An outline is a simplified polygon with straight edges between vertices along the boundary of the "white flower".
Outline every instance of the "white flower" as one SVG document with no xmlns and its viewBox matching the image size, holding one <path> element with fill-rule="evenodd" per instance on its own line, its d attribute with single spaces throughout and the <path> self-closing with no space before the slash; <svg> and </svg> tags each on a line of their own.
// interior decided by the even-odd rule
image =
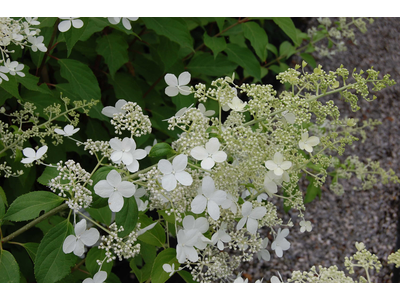
<svg viewBox="0 0 400 300">
<path fill-rule="evenodd" d="M 13 76 L 17 74 L 18 75 L 21 77 L 24 77 L 25 75 L 24 73 L 20 72 L 24 67 L 24 65 L 23 64 L 19 64 L 17 61 L 13 61 L 11 62 L 9 57 L 5 63 L 5 66 L 0 67 L 0 72 L 4 73 L 8 73 Z M 2 75 L 3 79 L 5 78 Z"/>
<path fill-rule="evenodd" d="M 63 244 L 63 252 L 67 254 L 73 252 L 76 256 L 80 257 L 84 254 L 85 246 L 93 246 L 98 240 L 100 236 L 99 231 L 95 228 L 91 228 L 88 230 L 86 230 L 87 226 L 85 218 L 83 219 L 75 225 L 75 235 L 68 235 Z"/>
<path fill-rule="evenodd" d="M 227 158 L 227 154 L 223 151 L 218 151 L 221 145 L 218 138 L 213 137 L 205 144 L 205 148 L 201 146 L 197 146 L 191 150 L 191 156 L 197 160 L 201 160 L 201 166 L 203 169 L 210 170 L 215 164 L 215 162 L 224 162 Z"/>
<path fill-rule="evenodd" d="M 139 164 L 138 160 L 143 159 L 147 154 L 145 150 L 141 149 L 136 149 L 136 145 L 135 141 L 131 138 L 125 137 L 122 141 L 117 138 L 112 138 L 109 143 L 111 147 L 114 151 L 112 153 L 110 159 L 115 163 L 120 164 L 121 162 L 125 164 L 128 170 L 132 173 L 136 172 L 139 168 Z"/>
<path fill-rule="evenodd" d="M 66 136 L 71 136 L 80 130 L 80 128 L 75 128 L 74 130 L 74 126 L 73 126 L 69 124 L 64 127 L 64 130 L 59 129 L 57 128 L 53 130 L 58 134 Z"/>
<path fill-rule="evenodd" d="M 232 240 L 231 239 L 230 235 L 227 233 L 226 234 L 227 224 L 226 222 L 223 222 L 221 225 L 220 229 L 212 235 L 211 242 L 213 245 L 217 244 L 217 247 L 221 252 L 224 248 L 224 244 L 222 243 L 227 243 Z"/>
<path fill-rule="evenodd" d="M 48 148 L 48 146 L 42 146 L 36 151 L 33 149 L 28 147 L 28 148 L 23 149 L 23 153 L 26 157 L 21 160 L 21 163 L 28 164 L 26 163 L 31 163 L 34 161 L 38 160 L 47 152 Z"/>
<path fill-rule="evenodd" d="M 166 191 L 170 191 L 174 190 L 177 184 L 177 181 L 186 186 L 190 186 L 192 184 L 193 180 L 191 176 L 188 172 L 184 171 L 187 165 L 188 160 L 186 155 L 180 154 L 174 158 L 172 164 L 166 159 L 161 159 L 158 163 L 158 168 L 164 175 L 162 178 L 162 186 Z"/>
<path fill-rule="evenodd" d="M 275 252 L 278 257 L 282 257 L 283 255 L 283 251 L 288 250 L 290 247 L 290 242 L 289 242 L 284 238 L 289 234 L 289 230 L 286 228 L 282 230 L 280 227 L 274 241 L 271 246 L 271 249 L 275 251 Z"/>
<path fill-rule="evenodd" d="M 68 31 L 71 27 L 71 24 L 74 28 L 78 29 L 81 28 L 84 24 L 82 20 L 81 20 L 76 17 L 60 17 L 59 19 L 63 20 L 65 21 L 61 21 L 58 25 L 58 29 L 60 32 L 64 32 Z"/>
<path fill-rule="evenodd" d="M 302 233 L 306 231 L 309 232 L 312 230 L 312 225 L 310 221 L 307 221 L 303 220 L 298 224 L 301 226 L 300 231 Z"/>
<path fill-rule="evenodd" d="M 31 48 L 33 52 L 36 52 L 38 50 L 42 52 L 46 52 L 47 50 L 47 48 L 43 42 L 44 38 L 43 36 L 36 37 L 30 36 L 29 38 L 28 36 L 28 41 L 32 44 Z"/>
<path fill-rule="evenodd" d="M 257 252 L 257 256 L 259 260 L 263 259 L 265 261 L 269 261 L 270 259 L 270 254 L 268 250 L 266 250 L 267 245 L 268 247 L 268 242 L 269 242 L 268 238 L 264 238 L 261 244 L 261 249 Z"/>
<path fill-rule="evenodd" d="M 112 24 L 115 25 L 119 23 L 122 18 L 122 23 L 124 27 L 128 30 L 131 30 L 132 28 L 130 22 L 130 21 L 134 21 L 138 20 L 138 17 L 108 17 L 108 21 Z"/>
<path fill-rule="evenodd" d="M 198 108 L 202 114 L 206 117 L 210 117 L 215 114 L 215 111 L 213 110 L 207 110 L 206 112 L 206 109 L 204 105 L 205 104 L 200 103 L 198 106 Z"/>
<path fill-rule="evenodd" d="M 301 134 L 301 139 L 299 142 L 299 147 L 301 150 L 305 150 L 310 153 L 313 152 L 313 147 L 319 144 L 320 141 L 318 137 L 314 136 L 309 137 L 309 136 L 308 132 L 306 132 Z"/>
<path fill-rule="evenodd" d="M 233 110 L 233 111 L 242 112 L 247 104 L 237 97 L 234 97 L 228 104 L 229 108 Z"/>
<path fill-rule="evenodd" d="M 120 113 L 125 114 L 126 112 L 127 111 L 121 108 L 126 104 L 127 104 L 127 101 L 123 99 L 120 99 L 116 102 L 115 107 L 111 106 L 107 106 L 102 109 L 102 114 L 103 114 L 108 117 L 112 117 L 111 118 L 116 114 Z"/>
<path fill-rule="evenodd" d="M 202 217 L 195 219 L 192 215 L 188 215 L 182 220 L 183 229 L 180 229 L 177 234 L 177 239 L 178 243 L 176 249 L 177 253 L 176 257 L 177 257 L 179 263 L 184 263 L 188 259 L 193 262 L 196 262 L 198 259 L 198 255 L 197 251 L 194 247 L 202 250 L 207 246 L 206 239 L 203 235 L 209 228 L 209 224 L 206 218 Z"/>
<path fill-rule="evenodd" d="M 267 212 L 266 207 L 262 206 L 252 209 L 252 203 L 247 201 L 243 203 L 242 208 L 242 216 L 243 216 L 240 220 L 237 225 L 237 230 L 240 230 L 246 223 L 246 228 L 251 234 L 255 234 L 258 228 L 258 222 L 257 220 L 261 219 L 266 213 Z"/>
<path fill-rule="evenodd" d="M 111 211 L 115 212 L 119 212 L 122 208 L 124 204 L 124 197 L 128 198 L 134 195 L 136 189 L 134 184 L 130 182 L 126 181 L 122 181 L 121 176 L 116 170 L 113 170 L 108 173 L 106 180 L 101 180 L 94 186 L 94 190 L 96 194 L 103 198 L 109 198 L 108 202 Z"/>
<path fill-rule="evenodd" d="M 165 88 L 165 94 L 169 96 L 169 97 L 173 97 L 179 94 L 180 93 L 183 95 L 187 95 L 191 94 L 190 87 L 186 86 L 190 81 L 191 77 L 190 73 L 186 71 L 182 73 L 181 73 L 178 78 L 173 74 L 168 73 L 164 76 L 165 81 L 168 85 L 169 86 Z"/>
<path fill-rule="evenodd" d="M 279 176 L 283 174 L 284 172 L 284 170 L 288 170 L 292 165 L 293 164 L 289 161 L 284 161 L 283 155 L 279 152 L 276 152 L 273 160 L 269 160 L 265 162 L 265 167 L 269 169 L 274 171 L 275 175 Z"/>
<path fill-rule="evenodd" d="M 225 191 L 220 190 L 216 190 L 214 182 L 212 178 L 207 176 L 202 179 L 202 185 L 201 194 L 197 195 L 194 199 L 191 204 L 191 211 L 194 213 L 199 214 L 203 212 L 207 208 L 208 213 L 214 220 L 218 220 L 220 216 L 220 210 L 219 206 L 227 200 L 227 195 Z"/>
<path fill-rule="evenodd" d="M 103 271 L 99 271 L 93 276 L 93 280 L 92 278 L 87 278 L 82 282 L 85 283 L 102 283 L 106 280 L 107 276 L 107 272 Z"/>
<path fill-rule="evenodd" d="M 287 123 L 292 124 L 294 124 L 296 118 L 294 114 L 287 111 L 283 111 L 285 112 L 282 112 L 282 115 L 287 122 Z"/>
<path fill-rule="evenodd" d="M 169 273 L 170 278 L 173 274 L 174 274 L 176 270 L 175 269 L 175 265 L 172 263 L 171 265 L 167 264 L 163 264 L 163 266 L 162 267 L 165 272 Z"/>
</svg>

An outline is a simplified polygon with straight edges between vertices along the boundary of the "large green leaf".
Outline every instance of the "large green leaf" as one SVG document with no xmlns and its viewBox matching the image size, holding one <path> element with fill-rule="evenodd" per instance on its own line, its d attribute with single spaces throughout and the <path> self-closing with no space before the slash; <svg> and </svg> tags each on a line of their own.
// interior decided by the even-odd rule
<svg viewBox="0 0 400 300">
<path fill-rule="evenodd" d="M 167 37 L 171 40 L 177 43 L 183 47 L 187 47 L 193 50 L 193 40 L 191 36 L 190 32 L 185 22 L 180 18 L 163 18 L 157 17 L 159 18 L 141 18 L 147 28 L 154 30 L 157 34 L 162 35 Z"/>
<path fill-rule="evenodd" d="M 159 36 L 160 43 L 156 45 L 154 49 L 151 49 L 152 55 L 156 55 L 152 53 L 156 51 L 157 55 L 158 55 L 160 60 L 164 66 L 164 72 L 171 72 L 170 68 L 174 65 L 179 58 L 180 57 L 176 54 L 178 53 L 180 49 L 180 45 L 173 41 L 163 36 Z"/>
<path fill-rule="evenodd" d="M 16 78 L 15 77 L 19 75 L 17 75 L 13 76 L 9 74 L 6 74 L 9 80 L 7 81 L 3 80 L 0 86 L 2 88 L 7 92 L 13 96 L 18 99 L 21 99 L 21 96 L 19 95 L 18 88 L 18 83 Z"/>
<path fill-rule="evenodd" d="M 217 77 L 220 76 L 231 76 L 233 71 L 236 69 L 237 65 L 236 63 L 229 60 L 227 58 L 225 55 L 220 54 L 214 59 L 210 53 L 205 53 L 201 52 L 201 53 L 196 54 L 187 66 L 188 70 L 192 73 L 192 72 L 197 74 L 213 76 Z"/>
<path fill-rule="evenodd" d="M 142 98 L 142 93 L 140 87 L 135 78 L 133 78 L 130 74 L 124 73 L 119 73 L 119 72 L 115 74 L 114 78 L 109 77 L 109 81 L 112 85 L 114 89 L 115 94 L 118 99 L 123 99 L 127 101 L 135 102 L 142 107 L 144 107 L 144 101 Z"/>
<path fill-rule="evenodd" d="M 64 200 L 60 197 L 50 192 L 44 191 L 35 191 L 20 196 L 12 203 L 6 214 L 3 218 L 12 221 L 24 221 L 33 219 L 39 216 L 40 212 L 43 211 L 47 212 L 52 209 L 60 205 Z"/>
<path fill-rule="evenodd" d="M 284 57 L 287 58 L 288 58 L 296 52 L 296 50 L 290 42 L 286 41 L 283 41 L 279 47 L 279 55 Z"/>
<path fill-rule="evenodd" d="M 74 92 L 80 99 L 91 100 L 91 99 L 100 100 L 101 98 L 101 93 L 99 85 L 97 79 L 91 70 L 88 66 L 76 60 L 70 59 L 60 59 L 57 61 L 60 66 L 60 73 L 62 77 L 66 79 L 70 83 L 70 87 Z M 89 113 L 89 116 L 102 120 L 109 120 L 101 112 L 103 106 L 100 101 L 96 106 L 92 107 Z"/>
<path fill-rule="evenodd" d="M 70 273 L 70 269 L 75 263 L 77 258 L 73 253 L 65 254 L 62 249 L 63 244 L 67 236 L 73 233 L 73 227 L 67 219 L 53 228 L 44 236 L 37 251 L 34 269 L 36 278 L 39 283 L 51 283 L 56 282 L 68 275 Z"/>
<path fill-rule="evenodd" d="M 226 43 L 224 38 L 222 37 L 210 37 L 205 31 L 204 36 L 204 43 L 207 47 L 211 49 L 213 53 L 215 59 L 220 52 L 225 50 L 227 44 Z"/>
<path fill-rule="evenodd" d="M 32 243 L 34 242 L 30 243 L 21 244 L 26 250 L 28 254 L 31 258 L 33 262 L 36 260 L 36 255 L 38 250 L 39 244 L 40 243 Z"/>
<path fill-rule="evenodd" d="M 124 205 L 121 210 L 122 211 L 117 212 L 115 216 L 115 221 L 118 226 L 123 226 L 124 230 L 123 231 L 118 233 L 118 235 L 122 237 L 126 236 L 134 230 L 138 220 L 138 209 L 136 201 L 134 196 L 127 198 L 124 199 Z"/>
<path fill-rule="evenodd" d="M 238 64 L 242 67 L 252 76 L 257 80 L 261 81 L 261 74 L 260 65 L 253 53 L 247 48 L 243 48 L 235 44 L 228 44 L 225 51 L 227 54 L 229 60 Z"/>
<path fill-rule="evenodd" d="M 107 225 L 108 227 L 111 223 L 112 217 L 112 213 L 108 205 L 103 207 L 97 208 L 87 208 L 86 210 L 88 211 L 92 218 L 98 221 Z"/>
<path fill-rule="evenodd" d="M 301 44 L 301 37 L 299 36 L 298 31 L 295 26 L 291 18 L 289 17 L 273 17 L 272 19 L 285 33 L 290 38 L 291 38 L 295 45 L 298 46 Z"/>
<path fill-rule="evenodd" d="M 15 77 L 17 81 L 18 82 L 22 84 L 23 86 L 32 91 L 36 91 L 41 93 L 46 94 L 52 95 L 52 92 L 48 89 L 46 85 L 38 85 L 39 77 L 34 76 L 29 73 L 26 70 L 24 77 L 16 76 Z"/>
<path fill-rule="evenodd" d="M 92 18 L 88 18 L 87 26 L 86 26 L 84 31 L 80 37 L 79 40 L 81 41 L 85 41 L 91 37 L 94 33 L 102 30 L 106 27 L 110 25 L 110 24 L 106 18 L 94 17 L 90 17 Z"/>
<path fill-rule="evenodd" d="M 98 263 L 97 262 L 98 260 L 102 261 L 104 259 L 106 251 L 105 249 L 98 249 L 98 247 L 92 247 L 88 252 L 86 256 L 85 265 L 88 271 L 91 273 L 92 277 L 99 271 L 100 267 Z M 102 271 L 106 271 L 109 275 L 110 273 L 113 265 L 113 261 L 109 262 L 104 261 L 102 265 L 101 270 Z"/>
<path fill-rule="evenodd" d="M 129 61 L 128 52 L 128 44 L 125 36 L 122 35 L 117 32 L 113 32 L 109 34 L 100 37 L 96 40 L 97 45 L 96 49 L 97 53 L 104 57 L 105 61 L 108 66 L 110 74 L 113 79 L 116 71 Z"/>
<path fill-rule="evenodd" d="M 5 250 L 0 250 L 0 283 L 16 283 L 20 282 L 20 275 L 19 268 L 18 264 L 13 255 L 9 252 Z"/>
<path fill-rule="evenodd" d="M 151 275 L 151 281 L 154 283 L 163 283 L 169 279 L 169 273 L 165 272 L 162 267 L 165 264 L 177 264 L 176 254 L 176 250 L 173 248 L 167 248 L 158 254 L 154 262 Z"/>
<path fill-rule="evenodd" d="M 265 61 L 267 57 L 267 53 L 268 37 L 264 29 L 260 27 L 259 23 L 253 22 L 247 22 L 242 24 L 242 26 L 245 38 L 247 38 L 250 42 L 256 53 L 263 63 Z"/>
</svg>

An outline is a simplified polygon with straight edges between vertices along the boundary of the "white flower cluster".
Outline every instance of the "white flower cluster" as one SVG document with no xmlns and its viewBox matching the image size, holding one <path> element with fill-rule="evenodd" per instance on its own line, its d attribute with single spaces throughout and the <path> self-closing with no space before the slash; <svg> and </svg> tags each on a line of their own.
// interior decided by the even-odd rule
<svg viewBox="0 0 400 300">
<path fill-rule="evenodd" d="M 85 170 L 79 164 L 72 160 L 65 161 L 65 166 L 63 166 L 63 162 L 61 160 L 57 165 L 57 169 L 60 173 L 55 178 L 51 179 L 48 185 L 51 190 L 57 194 L 62 197 L 68 197 L 67 203 L 70 209 L 77 211 L 83 208 L 89 207 L 92 201 L 91 191 L 84 186 L 88 185 L 92 185 L 93 182 L 90 178 L 91 175 Z"/>
<path fill-rule="evenodd" d="M 45 37 L 41 36 L 38 36 L 41 30 L 33 27 L 41 23 L 35 18 L 31 18 L 29 17 L 17 19 L 6 17 L 0 17 L 0 48 L 1 56 L 0 63 L 4 63 L 0 68 L 0 85 L 3 80 L 8 81 L 9 79 L 6 74 L 13 76 L 17 75 L 23 77 L 26 75 L 22 72 L 24 65 L 19 63 L 16 61 L 11 61 L 8 54 L 13 52 L 8 50 L 7 47 L 12 44 L 19 46 L 22 48 L 26 47 L 30 47 L 33 52 L 40 51 L 46 53 L 47 49 L 43 42 Z"/>
</svg>

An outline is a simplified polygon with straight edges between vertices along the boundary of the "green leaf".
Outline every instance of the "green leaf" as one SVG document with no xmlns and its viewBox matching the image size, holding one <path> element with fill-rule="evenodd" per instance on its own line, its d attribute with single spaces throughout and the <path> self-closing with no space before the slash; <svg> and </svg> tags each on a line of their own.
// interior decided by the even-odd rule
<svg viewBox="0 0 400 300">
<path fill-rule="evenodd" d="M 117 212 L 115 216 L 115 221 L 118 226 L 123 226 L 124 230 L 124 231 L 118 233 L 119 236 L 122 237 L 126 236 L 134 230 L 138 220 L 138 209 L 136 201 L 134 196 L 127 198 L 124 199 L 124 205 L 121 210 L 122 211 Z"/>
<path fill-rule="evenodd" d="M 46 186 L 49 184 L 50 180 L 58 176 L 59 172 L 56 168 L 48 166 L 49 167 L 46 167 L 42 174 L 37 180 L 37 182 L 41 183 L 41 184 Z M 66 180 L 62 181 L 61 182 L 61 183 L 65 183 L 68 181 Z"/>
<path fill-rule="evenodd" d="M 86 26 L 84 31 L 80 37 L 79 40 L 81 41 L 85 41 L 90 38 L 93 34 L 102 30 L 106 27 L 110 25 L 110 23 L 104 18 L 96 17 L 92 17 L 87 19 L 87 26 Z"/>
<path fill-rule="evenodd" d="M 20 281 L 20 273 L 18 264 L 13 255 L 9 252 L 5 250 L 0 250 L 0 283 L 19 283 Z"/>
<path fill-rule="evenodd" d="M 215 20 L 217 24 L 219 31 L 222 31 L 224 26 L 224 23 L 226 18 L 222 17 L 215 17 Z"/>
<path fill-rule="evenodd" d="M 112 215 L 112 213 L 110 209 L 107 204 L 107 206 L 106 206 L 99 208 L 87 208 L 86 210 L 88 211 L 92 218 L 98 221 L 107 225 L 108 227 L 111 223 Z"/>
<path fill-rule="evenodd" d="M 159 253 L 155 259 L 151 274 L 151 279 L 152 283 L 163 283 L 169 279 L 169 273 L 165 272 L 162 267 L 165 264 L 172 264 L 177 263 L 176 254 L 176 250 L 173 248 L 167 248 Z"/>
<path fill-rule="evenodd" d="M 285 41 L 283 42 L 282 42 L 279 48 L 279 55 L 285 57 L 286 59 L 288 58 L 296 52 L 296 50 L 290 42 L 286 41 Z"/>
<path fill-rule="evenodd" d="M 244 33 L 245 38 L 249 40 L 256 53 L 263 63 L 265 61 L 267 57 L 267 53 L 268 37 L 264 29 L 260 27 L 259 23 L 253 22 L 247 22 L 242 24 L 242 26 Z"/>
<path fill-rule="evenodd" d="M 4 218 L 11 221 L 24 221 L 33 219 L 39 216 L 41 211 L 47 212 L 52 209 L 60 205 L 64 200 L 60 197 L 50 192 L 44 191 L 35 191 L 22 195 L 13 201 Z"/>
<path fill-rule="evenodd" d="M 290 67 L 284 63 L 281 62 L 279 65 L 272 65 L 268 67 L 271 70 L 277 74 L 278 74 L 285 71 Z"/>
<path fill-rule="evenodd" d="M 160 59 L 164 66 L 164 72 L 168 72 L 170 68 L 174 65 L 179 58 L 180 57 L 176 54 L 178 53 L 180 49 L 180 45 L 163 36 L 159 36 L 160 43 L 156 45 L 155 46 L 154 51 L 156 51 Z"/>
<path fill-rule="evenodd" d="M 165 143 L 158 143 L 152 147 L 149 154 L 149 157 L 159 157 L 171 155 L 175 154 L 175 152 L 169 144 Z"/>
<path fill-rule="evenodd" d="M 18 99 L 21 99 L 21 97 L 18 91 L 18 83 L 15 77 L 19 75 L 17 75 L 13 76 L 9 74 L 6 74 L 6 76 L 10 79 L 7 81 L 3 80 L 0 86 L 2 88 L 7 92 L 13 96 Z"/>
<path fill-rule="evenodd" d="M 58 215 L 54 215 L 49 218 L 47 218 L 44 220 L 35 225 L 35 227 L 40 229 L 43 233 L 44 235 L 57 225 L 65 220 L 66 219 Z"/>
<path fill-rule="evenodd" d="M 25 77 L 15 76 L 17 82 L 21 83 L 24 87 L 32 91 L 36 91 L 45 94 L 52 95 L 52 92 L 48 89 L 46 85 L 38 85 L 39 79 L 39 77 L 34 76 L 27 72 L 25 72 Z"/>
<path fill-rule="evenodd" d="M 193 50 L 193 40 L 189 30 L 182 18 L 162 18 L 158 17 L 156 18 L 141 18 L 147 28 L 154 30 L 157 34 L 165 36 L 171 40 L 177 43 L 183 47 L 187 47 Z"/>
<path fill-rule="evenodd" d="M 153 228 L 147 231 L 139 236 L 138 239 L 139 240 L 148 244 L 160 247 L 164 246 L 166 238 L 164 229 L 163 228 L 158 222 Z M 153 223 L 154 223 L 154 221 L 145 215 L 140 215 L 139 217 L 139 221 L 141 224 L 141 228 L 147 227 L 149 225 Z"/>
<path fill-rule="evenodd" d="M 227 59 L 225 55 L 220 54 L 214 59 L 212 55 L 209 53 L 198 52 L 200 53 L 196 53 L 192 60 L 191 60 L 187 66 L 187 69 L 192 73 L 203 75 L 215 76 L 215 77 L 231 75 L 236 68 L 237 64 Z"/>
<path fill-rule="evenodd" d="M 79 95 L 80 99 L 87 100 L 95 99 L 96 100 L 101 100 L 101 93 L 99 85 L 97 79 L 89 67 L 81 62 L 71 59 L 60 59 L 57 61 L 60 66 L 60 72 L 61 76 L 67 80 L 70 84 L 71 89 L 73 90 L 76 95 Z M 109 119 L 101 113 L 103 106 L 100 101 L 96 106 L 92 107 L 89 113 L 89 116 L 105 121 Z"/>
<path fill-rule="evenodd" d="M 287 17 L 273 17 L 272 19 L 284 32 L 290 39 L 294 42 L 295 46 L 299 46 L 301 43 L 301 39 L 298 35 L 298 32 L 291 18 Z"/>
<path fill-rule="evenodd" d="M 86 256 L 85 265 L 88 271 L 91 273 L 92 277 L 99 271 L 100 267 L 96 260 L 98 260 L 102 261 L 105 257 L 106 250 L 104 249 L 98 249 L 98 247 L 92 247 L 88 252 Z M 109 262 L 104 261 L 100 270 L 108 272 L 106 273 L 110 275 L 113 264 L 113 261 Z"/>
<path fill-rule="evenodd" d="M 39 283 L 51 283 L 56 282 L 68 275 L 71 271 L 70 269 L 76 262 L 77 258 L 73 253 L 65 254 L 62 249 L 63 244 L 67 236 L 73 233 L 73 228 L 69 221 L 65 220 L 50 230 L 43 238 L 38 248 L 34 267 L 35 277 Z"/>
<path fill-rule="evenodd" d="M 197 283 L 197 282 L 193 280 L 192 274 L 187 271 L 183 270 L 176 272 L 186 281 L 184 282 L 191 283 Z"/>
<path fill-rule="evenodd" d="M 6 206 L 8 206 L 6 195 L 2 187 L 0 185 L 0 220 L 2 219 L 5 214 L 6 208 Z"/>
<path fill-rule="evenodd" d="M 33 262 L 35 261 L 37 252 L 38 251 L 39 243 L 32 243 L 34 242 L 30 243 L 20 244 L 24 247 L 31 258 Z"/>
<path fill-rule="evenodd" d="M 267 50 L 271 52 L 276 56 L 278 56 L 278 51 L 276 47 L 272 44 L 267 44 L 266 49 L 267 47 Z"/>
<path fill-rule="evenodd" d="M 309 176 L 307 176 L 308 181 L 309 179 L 309 184 L 307 188 L 306 194 L 304 198 L 304 204 L 312 202 L 317 196 L 321 197 L 321 188 L 314 185 L 315 180 L 313 177 Z"/>
<path fill-rule="evenodd" d="M 245 69 L 252 76 L 257 80 L 261 81 L 261 74 L 260 65 L 253 53 L 249 49 L 240 47 L 240 46 L 233 44 L 228 44 L 225 51 L 228 55 L 228 59 L 238 64 Z"/>
<path fill-rule="evenodd" d="M 207 47 L 211 49 L 213 53 L 215 59 L 220 52 L 225 50 L 225 49 L 227 45 L 225 41 L 225 38 L 221 37 L 210 37 L 205 31 L 204 36 L 204 43 Z"/>
<path fill-rule="evenodd" d="M 311 54 L 305 53 L 301 53 L 300 55 L 312 68 L 316 68 L 317 66 L 316 62 L 314 58 Z"/>
<path fill-rule="evenodd" d="M 84 25 L 80 28 L 76 28 L 74 27 L 69 30 L 65 32 L 60 33 L 58 41 L 65 41 L 67 46 L 67 57 L 69 57 L 75 44 L 78 42 L 85 31 L 88 23 L 88 19 L 86 18 L 79 18 L 83 21 Z M 64 20 L 60 20 L 61 23 Z"/>
<path fill-rule="evenodd" d="M 107 65 L 109 69 L 111 77 L 114 78 L 116 71 L 129 61 L 128 52 L 128 44 L 125 36 L 123 36 L 116 32 L 113 32 L 109 34 L 99 37 L 96 42 L 97 44 L 96 51 L 104 58 Z"/>
<path fill-rule="evenodd" d="M 135 256 L 135 258 L 130 261 L 130 266 L 132 271 L 140 282 L 145 282 L 150 278 L 155 258 L 156 258 L 157 248 L 142 242 L 139 242 L 141 246 L 140 250 L 141 250 L 139 255 Z"/>
</svg>

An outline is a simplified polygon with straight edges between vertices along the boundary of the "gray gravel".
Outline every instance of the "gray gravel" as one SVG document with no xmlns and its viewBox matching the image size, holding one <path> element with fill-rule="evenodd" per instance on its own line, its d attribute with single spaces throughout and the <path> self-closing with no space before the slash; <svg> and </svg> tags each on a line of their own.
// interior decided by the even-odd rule
<svg viewBox="0 0 400 300">
<path fill-rule="evenodd" d="M 336 264 L 342 271 L 345 257 L 355 253 L 355 241 L 363 241 L 368 249 L 377 255 L 384 266 L 378 274 L 372 274 L 371 282 L 391 282 L 393 271 L 393 265 L 387 265 L 387 256 L 395 250 L 397 232 L 399 185 L 391 184 L 385 185 L 379 184 L 369 191 L 353 191 L 352 186 L 360 184 L 356 178 L 342 183 L 346 191 L 343 196 L 335 196 L 325 185 L 321 200 L 308 203 L 305 218 L 313 223 L 313 230 L 309 233 L 300 233 L 297 226 L 293 227 L 288 237 L 292 247 L 279 259 L 272 253 L 270 262 L 260 262 L 256 257 L 252 262 L 244 264 L 245 276 L 249 275 L 252 281 L 262 278 L 267 281 L 279 271 L 285 282 L 293 270 L 308 271 L 312 265 L 328 267 Z M 378 99 L 373 102 L 360 101 L 361 110 L 353 113 L 348 104 L 333 97 L 341 112 L 341 118 L 346 116 L 362 119 L 372 118 L 381 120 L 382 124 L 373 131 L 367 131 L 368 140 L 364 144 L 356 142 L 346 150 L 344 156 L 357 155 L 379 161 L 382 167 L 387 170 L 391 168 L 400 176 L 400 162 L 398 154 L 400 149 L 400 121 L 398 117 L 400 109 L 400 55 L 399 44 L 400 18 L 376 18 L 374 23 L 369 25 L 367 34 L 356 33 L 357 45 L 347 43 L 348 51 L 340 53 L 331 60 L 327 58 L 317 58 L 317 64 L 321 64 L 326 71 L 335 70 L 342 64 L 351 72 L 354 68 L 366 70 L 372 66 L 383 74 L 389 73 L 399 84 L 376 93 Z M 296 211 L 284 216 L 285 221 L 291 218 L 296 222 Z M 358 274 L 365 275 L 360 269 Z"/>
</svg>

